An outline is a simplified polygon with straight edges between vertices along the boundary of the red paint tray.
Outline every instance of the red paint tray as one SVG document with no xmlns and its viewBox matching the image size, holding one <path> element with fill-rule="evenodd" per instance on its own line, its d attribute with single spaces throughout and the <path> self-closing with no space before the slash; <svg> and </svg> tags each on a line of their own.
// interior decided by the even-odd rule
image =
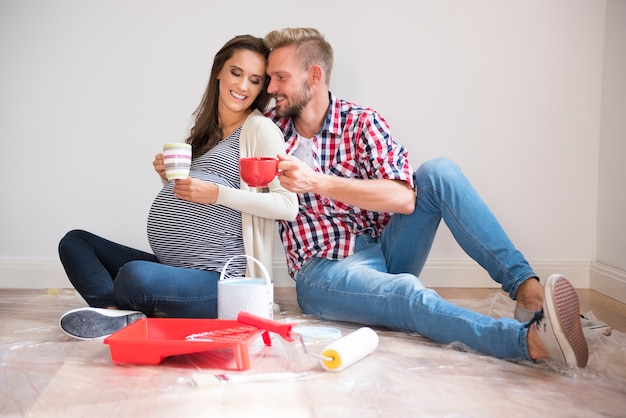
<svg viewBox="0 0 626 418">
<path fill-rule="evenodd" d="M 238 370 L 247 370 L 250 366 L 250 362 L 248 350 L 250 344 L 262 333 L 266 345 L 271 345 L 269 334 L 259 327 L 234 320 L 200 319 L 147 318 L 137 321 L 106 338 L 104 343 L 109 345 L 112 359 L 115 363 L 150 364 L 160 364 L 166 357 L 222 349 L 232 349 L 235 361 Z"/>
</svg>

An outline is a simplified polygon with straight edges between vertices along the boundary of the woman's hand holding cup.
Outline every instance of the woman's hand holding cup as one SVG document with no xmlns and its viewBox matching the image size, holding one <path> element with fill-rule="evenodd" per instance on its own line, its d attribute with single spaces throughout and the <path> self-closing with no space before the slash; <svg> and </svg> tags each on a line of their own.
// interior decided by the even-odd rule
<svg viewBox="0 0 626 418">
<path fill-rule="evenodd" d="M 155 158 L 152 164 L 153 164 L 154 169 L 159 176 L 160 176 L 163 181 L 167 182 L 168 180 L 166 174 L 163 155 L 162 153 L 158 153 L 160 154 L 156 154 Z"/>
<path fill-rule="evenodd" d="M 177 198 L 191 202 L 203 204 L 212 204 L 216 202 L 219 192 L 219 188 L 217 184 L 192 177 L 189 177 L 184 179 L 178 179 L 174 180 L 175 183 L 173 189 L 174 194 Z"/>
</svg>

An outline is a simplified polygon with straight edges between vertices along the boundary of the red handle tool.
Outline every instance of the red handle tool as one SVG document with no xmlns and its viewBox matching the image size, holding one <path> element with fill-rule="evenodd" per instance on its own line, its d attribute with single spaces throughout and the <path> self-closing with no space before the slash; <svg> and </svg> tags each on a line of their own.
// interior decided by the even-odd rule
<svg viewBox="0 0 626 418">
<path fill-rule="evenodd" d="M 266 345 L 271 345 L 271 340 L 270 342 L 268 331 L 276 333 L 288 342 L 292 342 L 294 341 L 292 329 L 293 324 L 287 324 L 265 318 L 243 311 L 238 313 L 237 321 L 249 325 L 254 326 L 265 331 L 263 334 L 263 339 Z"/>
</svg>

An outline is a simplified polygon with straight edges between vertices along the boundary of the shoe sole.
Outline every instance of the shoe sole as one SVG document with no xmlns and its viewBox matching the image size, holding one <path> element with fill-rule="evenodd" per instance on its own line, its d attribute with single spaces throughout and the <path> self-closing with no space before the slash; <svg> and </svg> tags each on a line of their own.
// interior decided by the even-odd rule
<svg viewBox="0 0 626 418">
<path fill-rule="evenodd" d="M 550 318 L 556 339 L 566 364 L 581 367 L 585 367 L 588 360 L 588 347 L 582 330 L 579 311 L 579 301 L 575 290 L 569 281 L 565 278 L 559 275 L 553 275 L 548 278 L 544 287 L 547 295 L 552 293 L 552 297 L 545 297 L 544 302 L 544 309 Z"/>
<path fill-rule="evenodd" d="M 60 325 L 64 332 L 75 338 L 87 340 L 97 339 L 106 337 L 140 319 L 146 316 L 141 313 L 133 313 L 121 316 L 110 316 L 104 315 L 95 311 L 83 310 L 78 310 L 70 313 L 61 318 Z"/>
</svg>

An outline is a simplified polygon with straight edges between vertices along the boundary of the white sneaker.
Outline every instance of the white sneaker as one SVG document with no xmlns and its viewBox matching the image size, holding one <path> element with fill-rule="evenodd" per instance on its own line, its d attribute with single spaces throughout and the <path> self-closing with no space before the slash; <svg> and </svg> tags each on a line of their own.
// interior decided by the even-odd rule
<svg viewBox="0 0 626 418">
<path fill-rule="evenodd" d="M 600 332 L 601 333 L 606 336 L 611 336 L 612 330 L 609 325 L 596 319 L 592 318 L 588 318 L 581 314 L 581 325 L 583 330 L 588 329 Z"/>
<path fill-rule="evenodd" d="M 609 325 L 596 319 L 588 318 L 581 314 L 580 315 L 581 326 L 583 330 L 588 329 L 600 332 L 604 335 L 609 336 L 612 331 Z M 516 302 L 514 313 L 514 319 L 520 322 L 526 323 L 531 321 L 535 315 L 535 311 L 529 310 L 522 308 Z"/>
<path fill-rule="evenodd" d="M 106 337 L 140 319 L 147 318 L 144 314 L 138 311 L 120 310 L 86 307 L 68 311 L 60 318 L 59 323 L 62 330 L 67 334 L 78 339 L 89 340 L 102 338 Z"/>
<path fill-rule="evenodd" d="M 550 361 L 559 364 L 565 364 L 570 366 L 585 367 L 588 360 L 588 349 L 581 325 L 578 298 L 574 288 L 566 278 L 560 275 L 551 275 L 546 281 L 544 288 L 544 305 L 542 315 L 538 315 L 536 320 L 531 321 L 529 325 L 535 326 L 541 340 L 548 352 Z"/>
</svg>

